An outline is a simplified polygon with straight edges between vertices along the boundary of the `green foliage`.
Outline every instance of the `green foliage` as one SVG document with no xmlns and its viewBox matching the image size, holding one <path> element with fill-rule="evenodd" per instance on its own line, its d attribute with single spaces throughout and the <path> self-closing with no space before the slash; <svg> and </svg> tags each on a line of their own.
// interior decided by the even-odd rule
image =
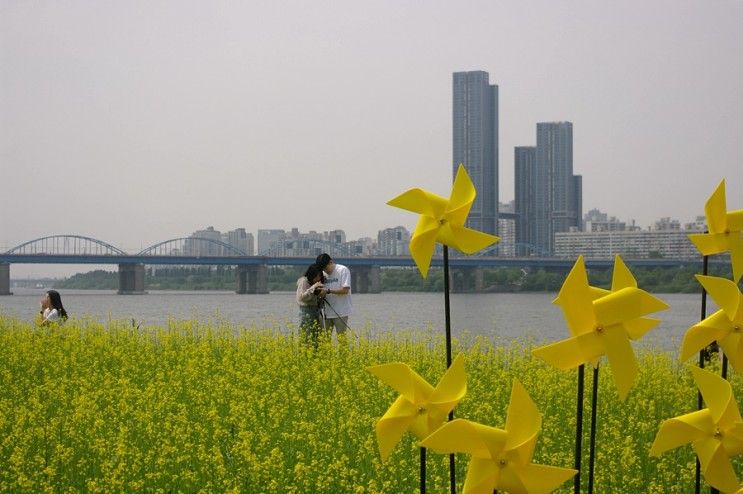
<svg viewBox="0 0 743 494">
<path fill-rule="evenodd" d="M 394 269 L 383 269 L 381 272 L 381 282 L 383 291 L 399 291 L 412 292 L 441 291 L 443 288 L 443 270 L 435 268 L 430 269 L 427 278 L 422 278 L 417 268 L 396 268 Z"/>
<path fill-rule="evenodd" d="M 64 280 L 59 281 L 55 283 L 55 288 L 95 289 L 108 290 L 113 290 L 118 289 L 119 277 L 118 273 L 102 270 L 95 270 L 85 273 L 78 273 Z"/>
<path fill-rule="evenodd" d="M 236 269 L 232 267 L 181 267 L 146 269 L 145 282 L 147 290 L 234 290 L 236 286 Z M 501 292 L 557 292 L 568 273 L 563 270 L 529 269 L 521 268 L 495 268 L 483 270 L 484 291 Z M 701 287 L 693 276 L 699 272 L 691 267 L 650 268 L 634 267 L 632 271 L 642 289 L 658 293 L 700 293 Z M 427 292 L 442 292 L 444 285 L 442 268 L 431 268 L 425 280 L 416 268 L 385 268 L 381 270 L 382 291 Z M 82 274 L 77 274 L 56 284 L 55 288 L 74 289 L 101 289 L 114 290 L 118 288 L 118 272 L 97 270 Z M 292 291 L 296 289 L 296 280 L 303 274 L 305 266 L 285 267 L 269 267 L 268 276 L 269 291 Z M 607 288 L 611 286 L 612 269 L 588 269 L 589 281 L 592 285 Z M 473 290 L 472 281 L 466 281 L 463 271 L 452 269 L 452 289 L 462 291 Z M 731 278 L 730 266 L 716 264 L 709 267 L 709 275 Z"/>
<path fill-rule="evenodd" d="M 148 290 L 223 290 L 230 291 L 235 290 L 237 273 L 234 267 L 216 266 L 218 267 L 186 267 L 148 268 L 145 272 L 145 285 Z M 118 289 L 119 275 L 117 271 L 96 270 L 86 273 L 79 273 L 55 283 L 55 288 L 66 289 L 90 289 L 113 290 Z M 273 291 L 292 291 L 296 289 L 296 281 L 305 269 L 301 267 L 270 267 L 268 275 L 269 289 Z"/>
</svg>

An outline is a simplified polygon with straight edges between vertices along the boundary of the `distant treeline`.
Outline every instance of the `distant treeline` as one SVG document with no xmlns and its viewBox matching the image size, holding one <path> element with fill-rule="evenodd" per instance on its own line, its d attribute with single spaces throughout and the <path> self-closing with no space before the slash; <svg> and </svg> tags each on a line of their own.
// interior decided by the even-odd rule
<svg viewBox="0 0 743 494">
<path fill-rule="evenodd" d="M 236 290 L 236 268 L 220 267 L 192 267 L 148 268 L 145 272 L 145 286 L 147 290 Z M 540 269 L 494 268 L 484 270 L 483 286 L 485 291 L 500 292 L 558 292 L 568 272 Z M 640 287 L 651 292 L 664 293 L 693 293 L 702 291 L 694 276 L 700 272 L 694 268 L 657 268 L 631 268 Z M 381 270 L 381 285 L 383 291 L 443 291 L 443 270 L 432 268 L 427 278 L 423 280 L 416 268 L 386 268 Z M 118 290 L 119 276 L 117 271 L 96 270 L 89 272 L 76 274 L 69 278 L 55 283 L 55 288 L 68 289 L 91 289 Z M 304 267 L 270 267 L 268 275 L 269 291 L 292 291 L 296 289 L 296 281 L 303 273 Z M 607 288 L 611 285 L 612 269 L 590 269 L 589 280 L 592 285 Z M 462 271 L 452 270 L 452 290 L 472 291 L 473 286 L 468 286 Z M 731 278 L 729 266 L 712 265 L 709 275 Z"/>
</svg>

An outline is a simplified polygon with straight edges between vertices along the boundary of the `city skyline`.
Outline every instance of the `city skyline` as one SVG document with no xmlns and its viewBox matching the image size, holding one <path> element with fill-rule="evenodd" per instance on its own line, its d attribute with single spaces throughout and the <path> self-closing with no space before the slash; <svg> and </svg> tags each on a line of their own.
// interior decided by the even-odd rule
<svg viewBox="0 0 743 494">
<path fill-rule="evenodd" d="M 307 5 L 290 1 L 270 5 L 236 4 L 170 4 L 158 2 L 103 4 L 81 0 L 64 4 L 15 2 L 0 3 L 0 175 L 0 250 L 51 234 L 84 233 L 133 250 L 161 241 L 164 230 L 184 237 L 197 225 L 240 226 L 254 232 L 262 228 L 296 226 L 304 230 L 344 229 L 351 239 L 398 225 L 413 229 L 411 216 L 384 203 L 407 188 L 420 187 L 446 196 L 450 189 L 452 155 L 452 73 L 482 69 L 499 89 L 499 201 L 514 200 L 513 148 L 533 144 L 536 122 L 569 121 L 574 125 L 574 170 L 583 177 L 583 205 L 644 226 L 667 215 L 687 221 L 702 213 L 704 202 L 721 179 L 727 179 L 729 209 L 743 209 L 743 151 L 737 143 L 743 132 L 743 62 L 736 52 L 742 43 L 743 2 L 731 1 L 680 5 L 673 1 L 629 2 L 608 6 L 580 0 L 568 7 L 550 2 L 429 2 L 425 7 L 388 2 Z"/>
<path fill-rule="evenodd" d="M 111 244 L 105 238 L 83 235 L 78 232 L 69 232 L 26 240 L 22 243 L 0 251 L 1 254 L 18 247 L 23 244 L 57 236 L 62 238 L 68 235 L 82 239 L 88 238 L 106 244 L 130 254 L 134 254 L 177 240 L 186 242 L 190 239 L 201 239 L 212 240 L 237 247 L 251 255 L 260 255 L 259 240 L 262 234 L 277 239 L 288 239 L 306 236 L 331 242 L 327 237 L 333 237 L 332 242 L 339 244 L 351 243 L 370 240 L 375 241 L 380 235 L 384 236 L 401 229 L 409 236 L 415 228 L 409 228 L 403 225 L 390 226 L 354 238 L 347 235 L 344 229 L 340 228 L 329 230 L 312 230 L 302 231 L 298 227 L 258 229 L 255 233 L 246 231 L 244 227 L 228 226 L 226 231 L 210 226 L 200 227 L 188 234 L 180 236 L 172 235 L 161 238 L 152 244 L 139 247 L 128 247 L 123 245 Z M 706 221 L 703 214 L 688 219 L 669 217 L 658 217 L 648 225 L 642 226 L 627 222 L 595 207 L 583 215 L 583 221 L 600 227 L 582 231 L 633 231 L 637 232 L 662 231 L 695 231 L 704 229 Z M 501 213 L 512 213 L 513 202 L 501 203 Z M 250 254 L 248 245 L 252 241 L 256 252 Z M 391 253 L 387 255 L 410 255 L 407 251 L 403 253 Z M 527 256 L 540 254 L 532 251 L 522 254 Z M 516 221 L 516 214 L 514 216 L 510 221 Z M 214 255 L 213 251 L 204 255 Z M 248 242 L 245 247 L 240 243 Z M 16 269 L 23 266 L 17 264 Z M 521 255 L 514 253 L 509 256 Z M 618 226 L 618 230 L 611 227 Z"/>
<path fill-rule="evenodd" d="M 183 256 L 199 258 L 244 256 L 291 257 L 313 258 L 323 252 L 339 258 L 387 256 L 400 256 L 408 258 L 411 232 L 402 226 L 388 228 L 378 231 L 376 240 L 370 237 L 348 240 L 343 230 L 301 232 L 298 228 L 258 230 L 256 237 L 241 227 L 223 233 L 211 226 L 193 232 L 189 237 L 174 238 L 159 242 L 137 252 L 127 252 L 100 239 L 74 235 L 51 236 L 29 241 L 10 251 L 15 255 L 44 254 L 88 255 Z M 661 218 L 644 230 L 633 224 L 627 224 L 594 208 L 584 215 L 585 231 L 554 232 L 555 251 L 549 256 L 534 249 L 520 250 L 514 227 L 522 215 L 512 213 L 513 204 L 502 205 L 504 214 L 499 221 L 502 236 L 496 253 L 484 251 L 478 254 L 506 258 L 535 256 L 540 257 L 574 258 L 582 254 L 588 258 L 608 259 L 616 254 L 637 258 L 693 259 L 700 255 L 689 239 L 689 234 L 701 232 L 706 228 L 704 215 L 683 224 L 677 219 L 666 217 Z M 63 272 L 50 273 L 48 264 L 31 264 L 44 270 L 33 273 L 17 269 L 25 264 L 11 263 L 0 263 L 0 294 L 7 293 L 10 280 L 68 277 L 74 273 L 107 270 L 109 266 L 55 264 L 55 268 L 64 268 Z M 134 280 L 143 273 L 141 266 L 119 265 Z M 455 251 L 453 255 L 458 258 L 461 254 Z"/>
</svg>

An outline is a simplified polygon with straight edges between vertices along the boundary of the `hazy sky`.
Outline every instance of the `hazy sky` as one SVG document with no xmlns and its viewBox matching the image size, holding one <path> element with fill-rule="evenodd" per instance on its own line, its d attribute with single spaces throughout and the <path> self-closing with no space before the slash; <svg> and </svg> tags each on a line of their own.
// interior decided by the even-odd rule
<svg viewBox="0 0 743 494">
<path fill-rule="evenodd" d="M 691 221 L 721 178 L 727 181 L 729 209 L 743 209 L 743 0 L 665 1 L 394 1 L 241 1 L 54 1 L 0 0 L 0 251 L 44 235 L 72 233 L 95 237 L 131 251 L 211 225 L 223 231 L 243 226 L 254 234 L 262 228 L 313 230 L 344 229 L 349 237 L 376 236 L 378 230 L 400 224 L 412 229 L 416 216 L 385 205 L 386 200 L 416 185 L 447 196 L 451 185 L 452 71 L 485 70 L 500 89 L 500 200 L 513 200 L 513 146 L 536 144 L 536 122 L 568 120 L 574 124 L 574 173 L 583 175 L 583 205 L 646 226 L 664 215 Z"/>
</svg>

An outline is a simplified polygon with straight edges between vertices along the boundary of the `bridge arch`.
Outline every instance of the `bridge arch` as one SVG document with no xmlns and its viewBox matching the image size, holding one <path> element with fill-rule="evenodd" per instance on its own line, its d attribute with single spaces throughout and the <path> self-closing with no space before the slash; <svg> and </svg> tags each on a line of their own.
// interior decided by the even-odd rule
<svg viewBox="0 0 743 494">
<path fill-rule="evenodd" d="M 208 257 L 237 256 L 249 256 L 249 254 L 236 247 L 221 241 L 209 238 L 193 237 L 181 237 L 160 242 L 144 249 L 137 254 L 139 256 L 185 256 Z"/>
<path fill-rule="evenodd" d="M 35 239 L 21 244 L 7 251 L 6 254 L 25 254 L 29 255 L 42 254 L 83 255 L 87 254 L 106 255 L 127 255 L 124 251 L 108 243 L 89 237 L 77 235 L 52 235 Z"/>
</svg>

